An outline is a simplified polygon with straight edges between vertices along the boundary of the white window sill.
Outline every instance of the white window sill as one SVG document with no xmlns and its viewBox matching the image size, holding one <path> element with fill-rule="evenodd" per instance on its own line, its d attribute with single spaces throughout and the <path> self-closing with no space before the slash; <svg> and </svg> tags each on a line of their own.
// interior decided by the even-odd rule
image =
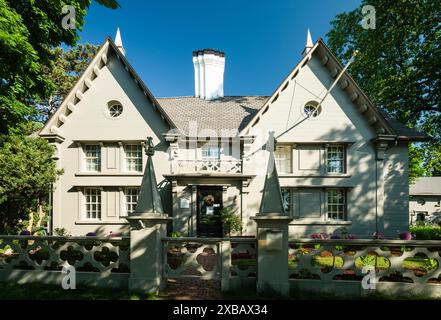
<svg viewBox="0 0 441 320">
<path fill-rule="evenodd" d="M 340 221 L 336 220 L 324 221 L 320 220 L 320 221 L 307 220 L 301 219 L 294 219 L 288 224 L 291 225 L 350 225 L 353 223 L 350 221 Z"/>
<path fill-rule="evenodd" d="M 301 175 L 292 173 L 280 173 L 279 176 L 279 178 L 305 178 L 309 177 L 318 178 L 349 178 L 353 176 L 349 174 L 305 174 Z"/>
<path fill-rule="evenodd" d="M 111 221 L 93 220 L 80 220 L 82 221 L 77 221 L 76 220 L 75 225 L 126 225 L 130 224 L 128 222 L 123 220 L 119 221 Z"/>
<path fill-rule="evenodd" d="M 143 176 L 143 173 L 141 172 L 129 172 L 111 173 L 93 172 L 83 172 L 81 173 L 76 173 L 75 176 Z"/>
</svg>

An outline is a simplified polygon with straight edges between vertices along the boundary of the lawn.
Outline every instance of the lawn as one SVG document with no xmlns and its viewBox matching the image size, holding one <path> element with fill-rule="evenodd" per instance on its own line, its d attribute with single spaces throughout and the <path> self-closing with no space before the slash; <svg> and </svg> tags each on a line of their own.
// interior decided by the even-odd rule
<svg viewBox="0 0 441 320">
<path fill-rule="evenodd" d="M 79 287 L 74 290 L 64 290 L 59 286 L 35 284 L 18 285 L 16 284 L 0 283 L 0 300 L 155 300 L 156 296 L 149 294 L 143 295 L 131 294 L 125 289 L 108 289 L 84 287 Z"/>
</svg>

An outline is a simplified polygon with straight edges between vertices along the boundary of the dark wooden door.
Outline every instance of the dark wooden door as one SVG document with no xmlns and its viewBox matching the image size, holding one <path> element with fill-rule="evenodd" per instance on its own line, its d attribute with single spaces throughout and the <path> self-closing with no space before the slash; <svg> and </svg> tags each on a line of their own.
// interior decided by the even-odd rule
<svg viewBox="0 0 441 320">
<path fill-rule="evenodd" d="M 222 237 L 222 220 L 221 216 L 222 202 L 222 187 L 209 187 L 202 186 L 198 187 L 197 198 L 197 232 L 198 236 L 203 237 Z"/>
</svg>

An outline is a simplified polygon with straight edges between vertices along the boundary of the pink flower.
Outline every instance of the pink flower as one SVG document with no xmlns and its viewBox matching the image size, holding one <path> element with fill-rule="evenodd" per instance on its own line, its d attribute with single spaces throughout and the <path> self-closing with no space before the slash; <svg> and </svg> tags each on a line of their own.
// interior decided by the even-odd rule
<svg viewBox="0 0 441 320">
<path fill-rule="evenodd" d="M 403 232 L 399 234 L 399 238 L 402 240 L 412 240 L 413 237 L 411 233 L 407 231 L 406 231 L 404 232 Z"/>
</svg>

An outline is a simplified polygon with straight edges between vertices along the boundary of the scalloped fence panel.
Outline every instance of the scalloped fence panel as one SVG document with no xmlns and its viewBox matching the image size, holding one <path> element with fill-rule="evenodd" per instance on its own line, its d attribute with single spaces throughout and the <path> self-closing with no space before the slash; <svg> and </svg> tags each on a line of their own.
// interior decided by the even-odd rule
<svg viewBox="0 0 441 320">
<path fill-rule="evenodd" d="M 216 281 L 220 282 L 220 290 L 225 291 L 235 290 L 246 287 L 254 289 L 256 278 L 256 239 L 242 238 L 172 238 L 162 238 L 163 246 L 164 272 L 163 276 L 168 280 L 173 279 L 193 278 L 197 280 L 201 280 Z"/>
<path fill-rule="evenodd" d="M 385 240 L 331 240 L 297 239 L 289 242 L 288 257 L 288 265 L 289 279 L 291 291 L 309 291 L 334 294 L 344 294 L 356 296 L 365 296 L 371 294 L 383 294 L 393 296 L 406 296 L 441 297 L 441 241 L 411 241 Z M 367 273 L 368 268 L 375 269 L 375 288 L 369 289 L 363 289 L 362 282 Z"/>
<path fill-rule="evenodd" d="M 62 280 L 68 273 L 63 273 L 63 267 L 74 266 L 76 273 L 76 283 L 90 286 L 127 288 L 130 271 L 130 238 L 113 237 L 113 238 L 94 237 L 16 236 L 9 236 L 1 235 L 0 240 L 0 282 L 13 282 L 21 284 L 34 283 L 52 284 L 61 286 Z"/>
</svg>

